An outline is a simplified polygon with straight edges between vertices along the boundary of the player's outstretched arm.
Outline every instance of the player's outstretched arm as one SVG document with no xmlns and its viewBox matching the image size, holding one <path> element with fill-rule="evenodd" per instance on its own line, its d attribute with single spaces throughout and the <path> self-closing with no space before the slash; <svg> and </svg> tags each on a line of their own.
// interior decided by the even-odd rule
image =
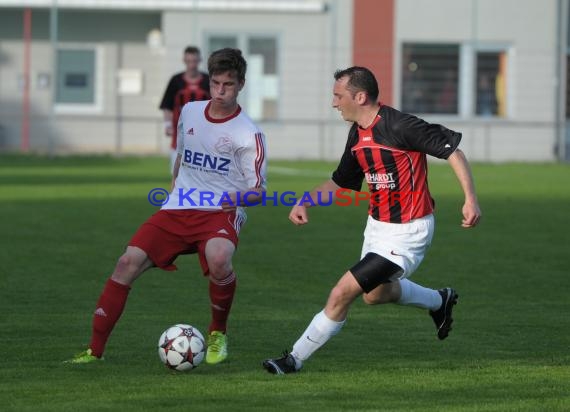
<svg viewBox="0 0 570 412">
<path fill-rule="evenodd" d="M 478 202 L 475 190 L 474 182 L 469 164 L 464 154 L 460 149 L 457 149 L 449 156 L 448 161 L 459 181 L 465 196 L 465 202 L 462 209 L 463 218 L 462 223 L 462 227 L 469 228 L 476 226 L 479 222 L 482 215 Z"/>
<path fill-rule="evenodd" d="M 167 109 L 163 109 L 163 113 L 164 125 L 165 136 L 168 137 L 173 135 L 172 120 L 173 122 L 173 113 L 172 111 Z"/>
<path fill-rule="evenodd" d="M 173 168 L 173 176 L 171 186 L 171 192 L 174 190 L 175 184 L 176 179 L 178 175 L 181 161 L 181 156 L 182 155 L 178 154 L 176 159 L 175 164 Z"/>
<path fill-rule="evenodd" d="M 322 202 L 326 204 L 335 198 L 337 192 L 341 187 L 336 184 L 333 180 L 329 179 L 310 192 L 312 202 L 307 199 L 304 203 L 295 205 L 292 209 L 289 215 L 289 219 L 296 225 L 302 225 L 308 223 L 308 219 L 307 208 L 318 204 Z"/>
</svg>

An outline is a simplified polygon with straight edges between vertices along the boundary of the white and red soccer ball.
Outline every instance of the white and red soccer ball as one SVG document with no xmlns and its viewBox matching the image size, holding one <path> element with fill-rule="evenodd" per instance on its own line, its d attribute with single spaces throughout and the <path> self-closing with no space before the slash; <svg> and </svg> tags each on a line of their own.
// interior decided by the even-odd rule
<svg viewBox="0 0 570 412">
<path fill-rule="evenodd" d="M 180 371 L 188 371 L 198 366 L 204 360 L 206 349 L 206 344 L 203 336 L 199 330 L 192 326 L 187 324 L 176 324 L 163 332 L 158 341 L 158 353 L 161 360 L 168 368 L 174 369 Z"/>
</svg>

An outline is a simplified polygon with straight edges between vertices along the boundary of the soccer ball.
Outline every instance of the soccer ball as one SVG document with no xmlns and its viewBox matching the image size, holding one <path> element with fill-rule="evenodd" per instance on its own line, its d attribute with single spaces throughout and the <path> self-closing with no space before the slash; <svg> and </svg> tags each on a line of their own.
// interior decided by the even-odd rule
<svg viewBox="0 0 570 412">
<path fill-rule="evenodd" d="M 161 360 L 168 368 L 174 369 L 180 371 L 188 371 L 198 366 L 204 359 L 206 348 L 204 337 L 199 330 L 192 326 L 187 324 L 176 324 L 163 332 L 158 341 L 158 353 Z"/>
</svg>

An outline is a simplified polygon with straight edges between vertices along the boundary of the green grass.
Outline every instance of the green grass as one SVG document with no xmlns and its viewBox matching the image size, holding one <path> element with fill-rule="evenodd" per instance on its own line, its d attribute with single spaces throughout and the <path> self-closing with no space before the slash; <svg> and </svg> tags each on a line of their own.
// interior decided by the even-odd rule
<svg viewBox="0 0 570 412">
<path fill-rule="evenodd" d="M 330 207 L 310 210 L 311 224 L 300 229 L 287 222 L 288 207 L 252 207 L 234 263 L 240 281 L 229 328 L 230 359 L 219 366 L 202 365 L 187 375 L 166 370 L 159 362 L 155 346 L 161 331 L 173 323 L 188 322 L 205 332 L 209 319 L 207 285 L 194 255 L 178 259 L 179 272 L 148 271 L 134 286 L 126 309 L 109 342 L 104 364 L 72 366 L 60 363 L 88 344 L 92 310 L 105 280 L 134 231 L 156 209 L 148 204 L 146 196 L 151 187 L 169 187 L 166 158 L 71 157 L 53 159 L 4 155 L 0 159 L 0 354 L 0 409 L 4 411 L 174 410 L 207 411 L 333 410 L 442 411 L 570 411 L 570 282 L 568 265 L 570 193 L 570 168 L 562 165 L 474 165 L 483 216 L 482 225 L 473 231 L 460 228 L 461 194 L 452 172 L 444 163 L 430 166 L 431 190 L 437 201 L 437 227 L 433 245 L 413 280 L 430 287 L 454 286 L 461 293 L 453 332 L 445 342 L 437 341 L 431 319 L 423 311 L 390 305 L 374 307 L 355 302 L 344 330 L 307 363 L 301 374 L 276 378 L 260 368 L 261 360 L 291 346 L 315 313 L 322 308 L 328 292 L 340 275 L 358 259 L 366 215 L 365 207 Z M 335 165 L 316 162 L 275 162 L 270 165 L 270 190 L 306 190 L 323 180 Z"/>
</svg>

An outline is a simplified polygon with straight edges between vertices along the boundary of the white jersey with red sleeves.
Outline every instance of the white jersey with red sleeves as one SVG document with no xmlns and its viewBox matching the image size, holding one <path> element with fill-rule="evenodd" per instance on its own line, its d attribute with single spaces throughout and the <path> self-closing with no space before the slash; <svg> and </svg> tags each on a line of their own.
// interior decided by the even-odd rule
<svg viewBox="0 0 570 412">
<path fill-rule="evenodd" d="M 182 109 L 178 124 L 178 139 L 177 150 L 181 158 L 180 168 L 175 182 L 175 186 L 167 202 L 161 209 L 221 209 L 220 202 L 227 199 L 227 193 L 240 192 L 242 196 L 251 188 L 259 188 L 266 189 L 266 161 L 265 138 L 261 130 L 240 108 L 232 115 L 224 119 L 213 119 L 208 114 L 210 101 L 188 102 Z"/>
</svg>

